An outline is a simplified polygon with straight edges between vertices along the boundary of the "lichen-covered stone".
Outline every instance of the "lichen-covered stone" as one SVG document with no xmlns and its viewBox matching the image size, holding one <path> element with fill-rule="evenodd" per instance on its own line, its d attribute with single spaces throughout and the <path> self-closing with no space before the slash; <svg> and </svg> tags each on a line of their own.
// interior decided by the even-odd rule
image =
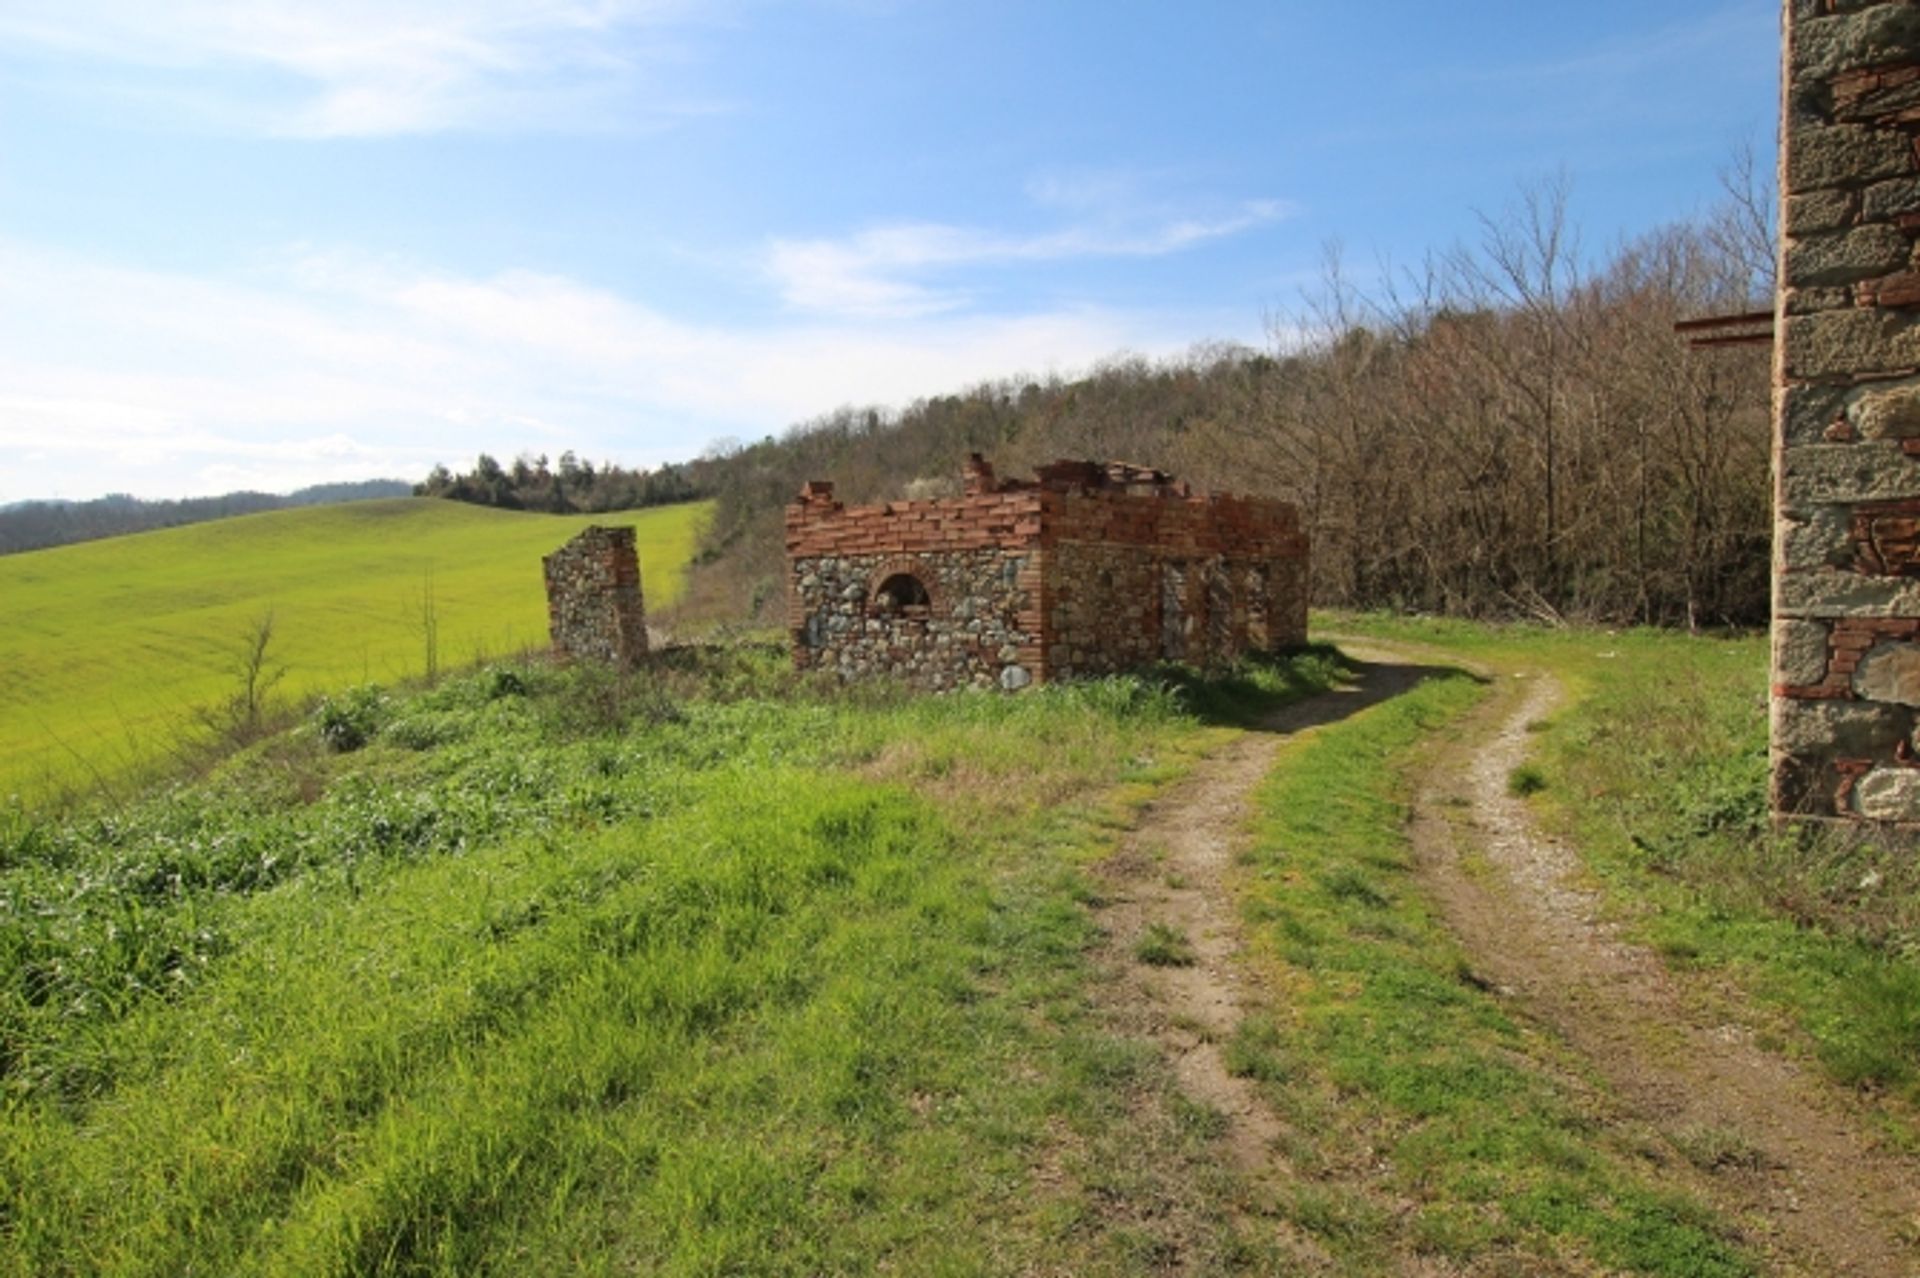
<svg viewBox="0 0 1920 1278">
<path fill-rule="evenodd" d="M 1869 576 L 1857 572 L 1835 570 L 1783 573 L 1775 584 L 1775 616 L 1804 618 L 1856 616 L 1881 618 L 1920 616 L 1920 583 L 1909 579 Z"/>
<path fill-rule="evenodd" d="M 1920 459 L 1910 458 L 1896 442 L 1880 441 L 1860 443 L 1808 445 L 1784 450 L 1781 457 L 1779 497 L 1790 510 L 1825 503 L 1871 501 L 1920 496 Z"/>
<path fill-rule="evenodd" d="M 1868 772 L 1855 783 L 1852 794 L 1855 811 L 1869 820 L 1898 823 L 1920 822 L 1920 769 L 1901 767 L 1880 767 Z"/>
<path fill-rule="evenodd" d="M 1920 43 L 1920 11 L 1905 3 L 1845 6 L 1855 11 L 1795 20 L 1788 32 L 1790 80 L 1803 83 L 1827 79 L 1847 70 L 1909 60 Z"/>
<path fill-rule="evenodd" d="M 1904 134 L 1888 129 L 1877 129 L 1855 124 L 1842 124 L 1826 127 L 1807 127 L 1795 131 L 1788 159 L 1788 190 L 1792 193 L 1806 193 L 1816 189 L 1849 185 L 1857 185 L 1913 174 L 1915 167 L 1914 150 Z"/>
<path fill-rule="evenodd" d="M 1920 369 L 1920 322 L 1903 313 L 1878 309 L 1854 309 L 1784 317 L 1785 375 L 1794 380 L 1815 380 L 1904 373 Z"/>
<path fill-rule="evenodd" d="M 1896 642 L 1881 645 L 1869 651 L 1861 661 L 1853 676 L 1853 689 L 1858 696 L 1866 700 L 1920 707 L 1920 643 Z"/>
<path fill-rule="evenodd" d="M 1775 552 L 1779 568 L 1791 572 L 1813 572 L 1851 567 L 1855 554 L 1850 521 L 1843 506 L 1819 505 L 1785 512 L 1776 524 Z"/>
<path fill-rule="evenodd" d="M 1884 388 L 1874 387 L 1862 391 L 1848 407 L 1847 415 L 1862 439 L 1875 440 L 1903 439 L 1920 437 L 1920 382 L 1909 382 Z"/>
<path fill-rule="evenodd" d="M 1817 622 L 1798 620 L 1784 620 L 1776 625 L 1773 630 L 1775 679 L 1783 684 L 1809 686 L 1820 683 L 1827 675 L 1829 628 Z"/>
<path fill-rule="evenodd" d="M 1909 177 L 1880 182 L 1869 186 L 1860 193 L 1860 218 L 1865 221 L 1885 222 L 1910 213 L 1920 212 L 1920 178 Z M 1821 208 L 1828 207 L 1836 192 L 1797 198 L 1822 200 Z"/>
<path fill-rule="evenodd" d="M 1848 284 L 1899 271 L 1907 262 L 1912 245 L 1908 237 L 1890 225 L 1876 223 L 1837 233 L 1798 236 L 1789 240 L 1786 251 L 1786 270 L 1798 288 Z"/>
<path fill-rule="evenodd" d="M 1822 190 L 1788 197 L 1783 227 L 1788 236 L 1799 236 L 1838 230 L 1850 224 L 1855 218 L 1854 199 L 1848 192 L 1837 190 Z"/>
</svg>

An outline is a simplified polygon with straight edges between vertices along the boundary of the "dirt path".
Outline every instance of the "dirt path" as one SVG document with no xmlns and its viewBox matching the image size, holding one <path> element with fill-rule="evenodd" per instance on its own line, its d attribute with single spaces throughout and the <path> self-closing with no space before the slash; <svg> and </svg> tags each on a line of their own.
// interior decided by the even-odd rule
<svg viewBox="0 0 1920 1278">
<path fill-rule="evenodd" d="M 1368 666 L 1358 686 L 1330 692 L 1288 707 L 1201 764 L 1196 774 L 1149 808 L 1117 853 L 1100 867 L 1106 888 L 1102 964 L 1111 975 L 1109 1007 L 1130 1033 L 1156 1040 L 1173 1063 L 1185 1094 L 1226 1116 L 1225 1148 L 1237 1169 L 1260 1178 L 1281 1170 L 1274 1147 L 1282 1125 L 1250 1083 L 1228 1072 L 1223 1051 L 1244 1013 L 1239 923 L 1228 879 L 1236 850 L 1246 838 L 1253 793 L 1288 735 L 1338 720 L 1409 689 L 1426 673 L 1420 667 L 1387 662 Z M 1153 934 L 1190 945 L 1191 962 L 1157 965 L 1140 959 L 1139 948 Z"/>
<path fill-rule="evenodd" d="M 1701 1012 L 1654 953 L 1624 940 L 1603 920 L 1596 895 L 1580 884 L 1580 865 L 1571 850 L 1539 834 L 1523 803 L 1508 794 L 1508 776 L 1525 758 L 1529 724 L 1553 712 L 1561 693 L 1549 676 L 1507 677 L 1466 735 L 1479 748 L 1438 752 L 1417 801 L 1414 834 L 1423 878 L 1480 971 L 1531 1014 L 1551 1024 L 1608 1081 L 1634 1119 L 1650 1126 L 1673 1148 L 1671 1161 L 1702 1193 L 1731 1213 L 1767 1253 L 1777 1272 L 1814 1275 L 1920 1276 L 1920 1166 L 1885 1149 L 1830 1085 L 1798 1063 L 1761 1049 L 1748 1029 Z"/>
</svg>

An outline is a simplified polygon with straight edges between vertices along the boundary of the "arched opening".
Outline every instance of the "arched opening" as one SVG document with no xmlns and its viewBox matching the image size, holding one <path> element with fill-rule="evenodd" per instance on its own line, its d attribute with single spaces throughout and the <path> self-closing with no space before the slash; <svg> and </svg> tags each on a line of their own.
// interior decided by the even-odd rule
<svg viewBox="0 0 1920 1278">
<path fill-rule="evenodd" d="M 896 573 L 885 578 L 875 592 L 873 606 L 875 613 L 884 616 L 894 616 L 907 619 L 924 620 L 930 615 L 931 607 L 930 595 L 923 582 L 910 573 Z"/>
</svg>

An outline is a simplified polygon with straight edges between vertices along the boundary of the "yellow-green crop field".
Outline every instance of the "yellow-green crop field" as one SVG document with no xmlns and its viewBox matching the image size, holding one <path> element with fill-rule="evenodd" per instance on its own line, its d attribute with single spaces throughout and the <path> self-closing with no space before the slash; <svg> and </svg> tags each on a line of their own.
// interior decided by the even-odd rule
<svg viewBox="0 0 1920 1278">
<path fill-rule="evenodd" d="M 366 682 L 414 679 L 426 671 L 429 599 L 440 665 L 448 668 L 545 643 L 546 619 L 540 559 L 590 523 L 635 525 L 648 607 L 657 611 L 677 598 L 708 506 L 697 504 L 588 516 L 527 515 L 429 499 L 397 499 L 267 513 L 0 558 L 0 800 L 13 793 L 31 802 L 128 776 L 168 757 L 204 710 L 231 698 L 238 688 L 237 657 L 253 627 L 270 612 L 274 626 L 268 664 L 285 669 L 274 695 L 285 700 Z"/>
</svg>

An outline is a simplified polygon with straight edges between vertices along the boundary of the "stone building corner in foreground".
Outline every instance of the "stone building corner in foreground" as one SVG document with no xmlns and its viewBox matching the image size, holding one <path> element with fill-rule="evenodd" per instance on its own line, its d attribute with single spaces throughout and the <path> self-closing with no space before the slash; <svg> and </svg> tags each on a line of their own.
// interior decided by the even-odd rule
<svg viewBox="0 0 1920 1278">
<path fill-rule="evenodd" d="M 1920 444 L 1920 12 L 1920 6 L 1898 0 L 1786 0 L 1782 144 L 1780 289 L 1776 300 L 1774 617 L 1771 684 L 1771 799 L 1776 815 L 1920 825 Z"/>
</svg>

